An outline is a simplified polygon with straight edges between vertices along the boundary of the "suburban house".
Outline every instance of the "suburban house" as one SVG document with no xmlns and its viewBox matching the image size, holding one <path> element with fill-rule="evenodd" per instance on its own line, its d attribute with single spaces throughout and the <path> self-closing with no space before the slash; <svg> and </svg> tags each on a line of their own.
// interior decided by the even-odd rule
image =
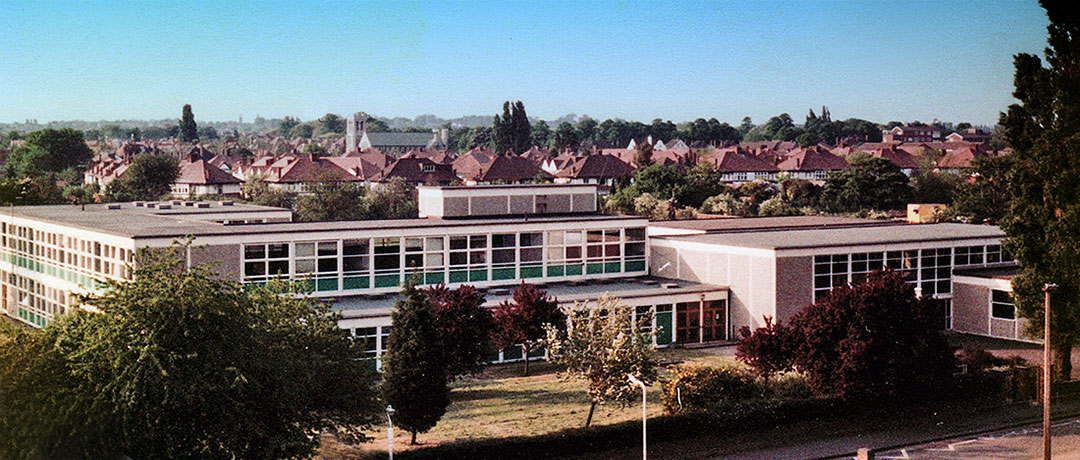
<svg viewBox="0 0 1080 460">
<path fill-rule="evenodd" d="M 193 198 L 208 195 L 234 197 L 239 197 L 241 192 L 240 186 L 242 181 L 238 178 L 224 171 L 198 155 L 193 153 L 185 161 L 181 162 L 178 177 L 171 187 L 173 198 Z"/>
<path fill-rule="evenodd" d="M 825 180 L 830 172 L 850 169 L 850 165 L 843 159 L 818 146 L 810 146 L 796 149 L 790 152 L 784 160 L 776 166 L 790 178 L 813 180 Z"/>
</svg>

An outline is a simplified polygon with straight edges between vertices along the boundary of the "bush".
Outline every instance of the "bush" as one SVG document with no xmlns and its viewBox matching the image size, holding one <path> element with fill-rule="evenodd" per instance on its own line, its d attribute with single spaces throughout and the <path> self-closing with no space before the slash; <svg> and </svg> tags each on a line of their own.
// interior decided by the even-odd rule
<svg viewBox="0 0 1080 460">
<path fill-rule="evenodd" d="M 782 400 L 790 400 L 809 399 L 814 397 L 813 390 L 806 375 L 802 373 L 793 371 L 780 373 L 769 383 L 768 388 L 771 398 Z"/>
<path fill-rule="evenodd" d="M 770 316 L 764 316 L 765 326 L 751 332 L 749 326 L 743 326 L 739 331 L 740 336 L 736 350 L 736 359 L 752 367 L 757 375 L 764 378 L 766 387 L 769 378 L 775 373 L 791 370 L 794 364 L 794 352 L 798 345 L 796 337 L 791 329 L 774 322 Z"/>
<path fill-rule="evenodd" d="M 761 393 L 761 388 L 750 373 L 742 369 L 731 366 L 721 367 L 680 365 L 670 368 L 671 374 L 662 381 L 662 394 L 663 404 L 667 412 L 673 414 L 683 411 L 716 411 L 722 405 L 740 402 L 758 398 Z"/>
</svg>

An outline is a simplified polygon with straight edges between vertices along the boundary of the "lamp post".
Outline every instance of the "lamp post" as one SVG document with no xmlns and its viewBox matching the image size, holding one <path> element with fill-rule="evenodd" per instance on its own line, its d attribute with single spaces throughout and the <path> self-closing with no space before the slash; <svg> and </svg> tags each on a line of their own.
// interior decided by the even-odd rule
<svg viewBox="0 0 1080 460">
<path fill-rule="evenodd" d="M 1051 460 L 1050 408 L 1051 386 L 1051 347 L 1050 342 L 1051 318 L 1050 295 L 1051 291 L 1055 289 L 1058 285 L 1051 283 L 1044 284 L 1044 341 L 1043 374 L 1043 451 L 1045 460 Z"/>
<path fill-rule="evenodd" d="M 642 390 L 642 430 L 643 436 L 642 438 L 643 460 L 647 460 L 647 434 L 646 423 L 647 419 L 646 406 L 646 393 L 647 389 L 646 385 L 632 374 L 627 374 L 629 381 L 633 384 L 639 386 Z"/>
<path fill-rule="evenodd" d="M 390 404 L 386 408 L 386 412 L 389 426 L 388 431 L 388 444 L 389 460 L 393 460 L 394 455 L 393 446 L 393 426 L 391 417 L 395 410 Z"/>
</svg>

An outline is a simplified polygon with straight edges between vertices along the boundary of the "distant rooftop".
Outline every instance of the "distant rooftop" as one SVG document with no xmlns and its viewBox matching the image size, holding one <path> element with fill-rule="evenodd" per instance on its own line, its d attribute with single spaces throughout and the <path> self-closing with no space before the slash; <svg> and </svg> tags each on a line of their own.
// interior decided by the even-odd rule
<svg viewBox="0 0 1080 460">
<path fill-rule="evenodd" d="M 1005 237 L 1004 233 L 996 226 L 990 226 L 948 223 L 936 224 L 908 224 L 898 225 L 842 227 L 819 229 L 804 229 L 800 231 L 778 231 L 774 227 L 742 232 L 663 236 L 659 238 L 728 246 L 776 250 L 853 246 L 872 244 L 907 243 L 970 239 L 996 238 Z"/>
</svg>

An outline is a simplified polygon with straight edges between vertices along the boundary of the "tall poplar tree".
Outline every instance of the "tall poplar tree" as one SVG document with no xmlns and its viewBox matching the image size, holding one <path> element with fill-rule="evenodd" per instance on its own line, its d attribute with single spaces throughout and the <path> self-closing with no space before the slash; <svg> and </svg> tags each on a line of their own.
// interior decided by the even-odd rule
<svg viewBox="0 0 1080 460">
<path fill-rule="evenodd" d="M 197 125 L 190 104 L 184 104 L 182 111 L 182 116 L 179 127 L 179 132 L 180 140 L 184 142 L 192 142 L 198 140 Z"/>
<path fill-rule="evenodd" d="M 511 132 L 512 128 L 512 122 L 511 105 L 509 101 L 505 101 L 503 107 L 503 112 L 501 116 L 497 115 L 494 117 L 492 139 L 494 149 L 496 155 L 504 155 L 508 151 L 512 150 Z"/>
<path fill-rule="evenodd" d="M 1050 23 L 1048 27 L 1048 46 L 1045 50 L 1046 68 L 1038 56 L 1022 53 L 1015 56 L 1014 96 L 1021 103 L 1011 105 L 1000 118 L 1006 140 L 1013 151 L 1013 165 L 1008 178 L 1011 204 L 1001 224 L 1007 235 L 1007 247 L 1019 260 L 1022 272 L 1011 281 L 1019 314 L 1029 320 L 1029 332 L 1043 335 L 1043 286 L 1054 282 L 1059 288 L 1051 294 L 1051 345 L 1053 349 L 1055 376 L 1066 379 L 1071 373 L 1071 351 L 1080 333 L 1080 195 L 1080 40 L 1080 17 L 1073 5 L 1043 0 Z"/>
<path fill-rule="evenodd" d="M 519 155 L 529 150 L 532 146 L 532 138 L 531 127 L 522 101 L 516 101 L 512 107 L 510 129 L 510 135 L 511 149 L 514 153 Z"/>
</svg>

